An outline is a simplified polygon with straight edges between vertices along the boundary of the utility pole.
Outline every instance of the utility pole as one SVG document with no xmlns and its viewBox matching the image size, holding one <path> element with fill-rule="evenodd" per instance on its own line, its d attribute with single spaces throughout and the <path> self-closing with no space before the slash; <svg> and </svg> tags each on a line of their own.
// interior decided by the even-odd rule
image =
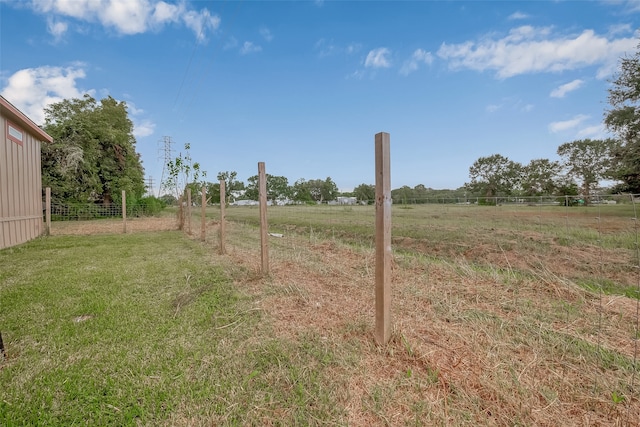
<svg viewBox="0 0 640 427">
<path fill-rule="evenodd" d="M 163 160 L 163 166 L 161 178 L 160 183 L 158 190 L 158 197 L 160 197 L 160 193 L 164 185 L 164 179 L 166 171 L 167 164 L 173 159 L 173 151 L 172 146 L 174 142 L 170 136 L 163 136 L 163 138 L 158 142 L 162 145 L 159 150 L 160 154 L 159 158 Z"/>
<path fill-rule="evenodd" d="M 146 193 L 149 195 L 153 195 L 154 181 L 152 176 L 148 176 L 147 180 L 146 189 Z"/>
</svg>

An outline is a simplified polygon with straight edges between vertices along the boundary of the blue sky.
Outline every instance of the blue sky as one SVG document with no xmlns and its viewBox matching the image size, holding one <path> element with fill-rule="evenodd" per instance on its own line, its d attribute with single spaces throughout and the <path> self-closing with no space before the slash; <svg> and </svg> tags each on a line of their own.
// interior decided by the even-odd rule
<svg viewBox="0 0 640 427">
<path fill-rule="evenodd" d="M 374 134 L 390 132 L 392 188 L 422 184 L 434 188 L 458 188 L 468 181 L 468 168 L 480 157 L 498 153 L 525 164 L 536 158 L 555 159 L 558 145 L 578 139 L 608 137 L 602 123 L 607 104 L 607 89 L 622 56 L 635 53 L 640 39 L 640 1 L 513 1 L 409 1 L 405 2 L 331 1 L 189 1 L 125 0 L 0 0 L 0 93 L 39 124 L 43 122 L 43 108 L 50 103 L 89 93 L 98 99 L 108 96 L 127 102 L 146 176 L 159 183 L 163 168 L 160 140 L 170 135 L 176 155 L 189 142 L 192 156 L 214 182 L 219 171 L 237 171 L 241 181 L 257 173 L 257 162 L 265 161 L 267 173 L 286 176 L 292 185 L 297 179 L 323 179 L 330 176 L 343 191 L 363 183 L 374 184 Z"/>
</svg>

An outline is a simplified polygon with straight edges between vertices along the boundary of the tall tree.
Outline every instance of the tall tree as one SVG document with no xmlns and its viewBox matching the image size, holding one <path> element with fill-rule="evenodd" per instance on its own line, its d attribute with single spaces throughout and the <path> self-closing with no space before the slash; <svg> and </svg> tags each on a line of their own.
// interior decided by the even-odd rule
<svg viewBox="0 0 640 427">
<path fill-rule="evenodd" d="M 611 177 L 611 157 L 613 149 L 618 145 L 614 139 L 598 140 L 584 139 L 563 144 L 558 148 L 557 153 L 561 158 L 569 176 L 581 181 L 581 190 L 586 203 L 588 203 L 591 191 L 600 180 Z"/>
<path fill-rule="evenodd" d="M 287 200 L 291 194 L 291 190 L 288 184 L 288 179 L 283 176 L 277 176 L 266 174 L 266 183 L 267 199 L 275 203 Z M 257 174 L 248 178 L 245 195 L 249 200 L 259 200 L 259 178 Z"/>
<path fill-rule="evenodd" d="M 613 178 L 623 182 L 621 190 L 640 194 L 640 44 L 634 56 L 622 58 L 620 62 L 620 69 L 609 91 L 608 101 L 613 108 L 605 114 L 605 123 L 608 129 L 616 134 L 619 139 L 619 145 L 613 149 Z"/>
<path fill-rule="evenodd" d="M 522 176 L 520 184 L 524 194 L 528 196 L 549 195 L 553 194 L 557 187 L 557 181 L 561 171 L 561 165 L 556 161 L 551 161 L 547 159 L 535 159 L 522 168 Z"/>
<path fill-rule="evenodd" d="M 495 154 L 487 157 L 482 157 L 475 161 L 469 170 L 470 182 L 465 185 L 471 192 L 489 197 L 494 197 L 500 195 L 511 195 L 518 189 L 522 167 L 520 163 L 515 162 L 499 154 Z"/>
<path fill-rule="evenodd" d="M 53 199 L 59 202 L 100 202 L 108 206 L 114 199 L 119 199 L 121 190 L 126 190 L 129 197 L 140 198 L 145 192 L 144 173 L 139 155 L 135 150 L 135 139 L 133 135 L 133 125 L 128 116 L 126 104 L 109 97 L 102 99 L 99 103 L 87 94 L 81 99 L 72 99 L 53 104 L 45 109 L 45 121 L 44 130 L 54 138 L 54 143 L 42 145 L 42 173 L 43 185 L 51 187 Z"/>
<path fill-rule="evenodd" d="M 218 180 L 221 180 L 225 182 L 225 195 L 227 202 L 231 201 L 232 196 L 232 192 L 246 189 L 242 181 L 237 180 L 237 171 L 225 171 L 223 172 L 219 172 L 217 176 Z M 218 189 L 217 193 L 218 199 L 214 199 L 217 201 L 219 198 L 220 185 L 218 182 Z"/>
<path fill-rule="evenodd" d="M 292 187 L 292 197 L 294 201 L 299 202 L 313 204 L 314 200 L 312 196 L 308 185 L 306 180 L 301 178 L 296 181 Z"/>
<path fill-rule="evenodd" d="M 304 202 L 315 202 L 320 203 L 335 200 L 339 194 L 338 188 L 334 181 L 329 176 L 325 180 L 319 179 L 306 180 L 300 179 L 293 185 L 293 196 L 294 200 Z"/>
<path fill-rule="evenodd" d="M 362 183 L 354 189 L 353 193 L 356 198 L 358 202 L 365 202 L 372 205 L 375 200 L 375 186 L 370 184 L 366 184 Z"/>
</svg>

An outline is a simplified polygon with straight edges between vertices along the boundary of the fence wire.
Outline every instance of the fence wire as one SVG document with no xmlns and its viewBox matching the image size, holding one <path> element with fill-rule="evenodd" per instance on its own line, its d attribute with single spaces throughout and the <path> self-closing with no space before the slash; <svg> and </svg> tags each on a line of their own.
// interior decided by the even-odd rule
<svg viewBox="0 0 640 427">
<path fill-rule="evenodd" d="M 490 373 L 513 383 L 514 393 L 527 397 L 525 390 L 534 390 L 542 403 L 530 410 L 564 412 L 566 407 L 580 406 L 610 417 L 619 425 L 636 425 L 640 415 L 640 396 L 638 391 L 640 322 L 640 255 L 637 205 L 640 197 L 628 196 L 595 196 L 588 200 L 570 196 L 555 197 L 395 200 L 392 209 L 392 245 L 394 252 L 394 279 L 404 284 L 395 292 L 402 305 L 394 308 L 404 338 L 414 331 L 428 337 L 434 333 L 426 321 L 428 312 L 474 330 L 466 333 L 478 352 L 485 348 L 484 363 L 491 364 Z M 374 267 L 371 263 L 375 242 L 375 207 L 372 201 L 361 203 L 351 202 L 339 204 L 269 206 L 267 211 L 270 259 L 277 263 L 306 263 L 309 256 L 327 256 L 327 242 L 336 242 L 357 249 L 366 260 L 353 268 L 369 278 Z M 241 250 L 244 258 L 260 265 L 260 218 L 258 205 L 232 206 L 225 209 L 227 251 Z M 207 206 L 205 215 L 206 241 L 213 252 L 219 247 L 220 206 Z M 185 230 L 190 230 L 194 239 L 200 238 L 201 208 L 192 207 Z M 508 350 L 500 349 L 505 327 L 515 334 Z M 176 228 L 176 208 L 164 211 L 162 218 Z M 441 280 L 443 268 L 454 271 L 457 278 Z M 326 258 L 326 272 L 343 265 Z M 83 213 L 77 210 L 66 217 L 79 220 Z M 347 287 L 351 271 L 345 271 L 341 278 Z M 290 283 L 304 283 L 305 274 Z"/>
</svg>

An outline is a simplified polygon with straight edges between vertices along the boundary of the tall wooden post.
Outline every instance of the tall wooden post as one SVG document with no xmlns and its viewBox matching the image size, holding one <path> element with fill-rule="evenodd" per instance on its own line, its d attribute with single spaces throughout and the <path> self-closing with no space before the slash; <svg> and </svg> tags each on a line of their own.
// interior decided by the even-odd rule
<svg viewBox="0 0 640 427">
<path fill-rule="evenodd" d="M 378 344 L 386 344 L 391 337 L 391 315 L 390 311 L 391 303 L 391 194 L 390 171 L 390 134 L 382 132 L 375 135 L 375 180 L 376 236 L 375 295 L 376 320 L 375 333 L 375 338 Z"/>
<path fill-rule="evenodd" d="M 267 207 L 266 177 L 265 168 L 265 162 L 258 162 L 259 193 L 260 221 L 261 247 L 261 271 L 264 276 L 269 274 L 268 243 Z"/>
<path fill-rule="evenodd" d="M 226 254 L 225 241 L 225 219 L 226 197 L 226 184 L 224 180 L 219 180 L 220 188 L 220 219 L 219 234 L 220 250 L 220 254 Z"/>
<path fill-rule="evenodd" d="M 206 233 L 206 188 L 203 184 L 201 191 L 201 241 L 205 241 L 206 239 L 205 235 Z"/>
<path fill-rule="evenodd" d="M 122 208 L 123 228 L 123 233 L 127 234 L 127 227 L 126 208 L 126 191 L 122 189 Z"/>
<path fill-rule="evenodd" d="M 191 188 L 187 188 L 187 204 L 186 208 L 187 224 L 187 234 L 191 236 L 191 207 L 192 201 L 191 192 Z"/>
<path fill-rule="evenodd" d="M 50 187 L 46 187 L 46 192 L 45 190 L 46 195 L 45 207 L 46 213 L 45 211 L 46 225 L 46 235 L 49 236 L 51 232 L 51 189 Z"/>
</svg>

